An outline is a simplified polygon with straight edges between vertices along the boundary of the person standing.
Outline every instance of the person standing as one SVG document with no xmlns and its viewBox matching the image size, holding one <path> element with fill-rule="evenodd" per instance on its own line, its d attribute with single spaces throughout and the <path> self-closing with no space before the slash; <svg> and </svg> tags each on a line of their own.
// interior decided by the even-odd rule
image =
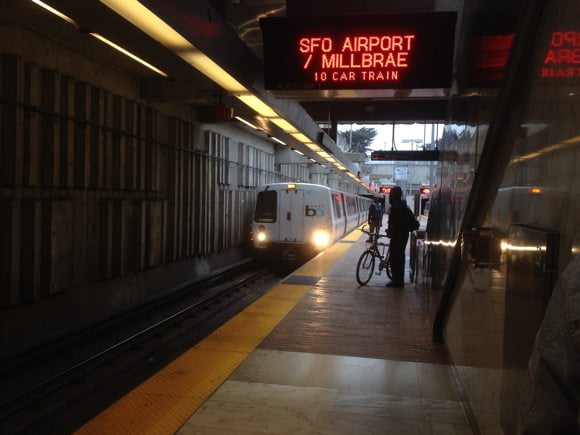
<svg viewBox="0 0 580 435">
<path fill-rule="evenodd" d="M 369 230 L 371 234 L 379 235 L 380 229 L 382 225 L 383 213 L 382 206 L 378 197 L 375 197 L 373 202 L 369 207 L 368 220 Z"/>
<path fill-rule="evenodd" d="M 399 186 L 395 186 L 391 190 L 389 197 L 389 203 L 391 206 L 389 213 L 387 235 L 390 239 L 390 261 L 392 276 L 393 279 L 386 284 L 387 287 L 404 288 L 404 278 L 405 250 L 409 236 L 409 232 L 413 230 L 412 228 L 417 222 L 413 213 L 402 198 L 402 190 Z"/>
</svg>

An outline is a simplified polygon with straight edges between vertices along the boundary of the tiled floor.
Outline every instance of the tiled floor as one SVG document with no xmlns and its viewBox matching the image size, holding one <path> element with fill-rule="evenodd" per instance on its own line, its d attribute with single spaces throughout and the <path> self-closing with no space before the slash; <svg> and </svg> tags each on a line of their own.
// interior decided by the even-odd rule
<svg viewBox="0 0 580 435">
<path fill-rule="evenodd" d="M 353 275 L 356 260 L 365 247 L 360 239 L 341 257 L 262 343 L 212 396 L 192 416 L 180 430 L 178 434 L 276 434 L 280 433 L 323 434 L 471 434 L 470 429 L 457 393 L 444 351 L 431 343 L 427 321 L 422 316 L 415 287 L 409 283 L 404 290 L 385 288 L 385 275 L 373 278 L 369 286 L 359 288 Z"/>
</svg>

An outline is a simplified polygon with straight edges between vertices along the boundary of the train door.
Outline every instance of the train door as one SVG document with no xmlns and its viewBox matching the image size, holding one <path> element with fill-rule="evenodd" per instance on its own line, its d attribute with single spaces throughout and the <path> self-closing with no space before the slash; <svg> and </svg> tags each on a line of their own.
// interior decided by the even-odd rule
<svg viewBox="0 0 580 435">
<path fill-rule="evenodd" d="M 280 235 L 282 236 L 282 240 L 292 242 L 303 241 L 304 223 L 304 190 L 290 189 L 288 190 L 280 191 L 280 217 L 279 221 L 280 227 Z"/>
<path fill-rule="evenodd" d="M 346 234 L 348 230 L 348 220 L 349 220 L 347 207 L 346 206 L 346 201 L 345 197 L 343 193 L 341 193 L 340 196 L 340 207 L 341 207 L 344 218 L 343 235 L 347 235 Z"/>
<path fill-rule="evenodd" d="M 342 194 L 337 192 L 332 192 L 331 196 L 335 218 L 334 221 L 334 234 L 339 238 L 343 237 L 346 231 L 346 215 L 343 207 L 343 203 Z"/>
</svg>

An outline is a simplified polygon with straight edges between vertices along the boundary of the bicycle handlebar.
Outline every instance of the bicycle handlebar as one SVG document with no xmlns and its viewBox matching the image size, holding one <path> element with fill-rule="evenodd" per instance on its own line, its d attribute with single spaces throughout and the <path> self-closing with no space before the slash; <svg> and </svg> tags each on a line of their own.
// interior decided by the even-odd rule
<svg viewBox="0 0 580 435">
<path fill-rule="evenodd" d="M 370 230 L 366 229 L 366 225 L 364 225 L 361 229 L 361 231 L 369 235 L 376 236 L 379 238 L 384 238 L 389 237 L 385 234 L 380 234 L 380 232 L 377 236 L 377 234 L 373 232 L 370 232 Z"/>
</svg>

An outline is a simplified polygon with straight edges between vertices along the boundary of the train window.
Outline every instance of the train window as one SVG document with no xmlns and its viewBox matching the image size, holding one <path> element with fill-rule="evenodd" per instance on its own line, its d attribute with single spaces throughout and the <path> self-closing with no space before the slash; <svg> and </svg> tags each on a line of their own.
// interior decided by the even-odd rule
<svg viewBox="0 0 580 435">
<path fill-rule="evenodd" d="M 277 191 L 265 191 L 258 194 L 254 216 L 254 222 L 260 222 L 269 223 L 276 222 L 277 214 L 276 216 L 277 206 Z"/>
<path fill-rule="evenodd" d="M 346 197 L 347 207 L 347 213 L 348 215 L 352 215 L 356 213 L 356 208 L 355 199 L 351 197 Z"/>
<path fill-rule="evenodd" d="M 334 194 L 332 195 L 333 201 L 333 206 L 335 213 L 336 217 L 338 218 L 342 217 L 341 204 L 341 198 L 340 194 Z"/>
</svg>

